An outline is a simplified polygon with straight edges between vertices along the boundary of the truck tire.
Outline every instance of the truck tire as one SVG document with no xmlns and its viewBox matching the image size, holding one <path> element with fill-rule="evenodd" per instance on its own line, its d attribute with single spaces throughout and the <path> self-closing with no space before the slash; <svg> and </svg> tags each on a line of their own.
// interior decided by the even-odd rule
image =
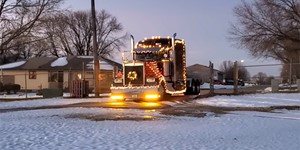
<svg viewBox="0 0 300 150">
<path fill-rule="evenodd" d="M 159 87 L 159 92 L 161 96 L 159 99 L 161 101 L 169 100 L 171 96 L 171 94 L 170 96 L 167 92 L 166 94 L 165 88 L 165 84 L 161 84 Z"/>
<path fill-rule="evenodd" d="M 194 89 L 196 89 L 195 93 L 197 96 L 200 92 L 200 82 L 197 78 L 196 82 L 195 86 L 196 84 L 196 88 Z"/>
<path fill-rule="evenodd" d="M 191 94 L 195 94 L 196 90 L 196 85 L 194 84 L 196 84 L 194 79 L 192 79 L 192 84 L 191 85 L 192 91 L 191 89 Z"/>
<path fill-rule="evenodd" d="M 191 95 L 192 93 L 192 84 L 191 86 L 192 82 L 191 84 L 192 80 L 188 80 L 186 86 L 186 90 L 185 95 Z"/>
<path fill-rule="evenodd" d="M 194 88 L 193 94 L 196 95 L 198 91 L 198 81 L 196 79 L 194 83 L 194 87 L 193 90 Z"/>
</svg>

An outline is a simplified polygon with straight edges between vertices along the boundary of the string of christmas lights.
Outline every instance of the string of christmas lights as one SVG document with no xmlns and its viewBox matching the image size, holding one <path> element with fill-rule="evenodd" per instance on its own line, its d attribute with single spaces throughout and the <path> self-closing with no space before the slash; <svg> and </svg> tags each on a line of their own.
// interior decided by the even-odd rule
<svg viewBox="0 0 300 150">
<path fill-rule="evenodd" d="M 124 86 L 118 87 L 112 86 L 111 89 L 116 90 L 135 89 L 141 89 L 154 88 L 158 89 L 160 86 L 164 84 L 165 85 L 164 88 L 166 93 L 171 94 L 183 94 L 186 90 L 186 77 L 187 79 L 186 72 L 186 51 L 185 44 L 184 40 L 175 40 L 175 45 L 178 44 L 179 44 L 183 45 L 182 54 L 183 54 L 182 58 L 183 72 L 183 79 L 184 87 L 182 90 L 178 91 L 176 91 L 168 89 L 166 80 L 162 73 L 159 69 L 157 65 L 157 62 L 153 61 L 149 62 L 146 62 L 145 65 L 146 76 L 148 77 L 152 77 L 153 76 L 152 72 L 156 78 L 159 78 L 159 83 L 158 85 L 146 86 Z M 167 51 L 174 51 L 175 49 L 175 47 L 156 45 L 152 45 L 138 44 L 134 47 L 144 48 L 146 50 L 140 51 L 135 51 L 135 53 L 148 54 L 146 53 L 159 54 L 163 54 Z M 152 51 L 146 49 L 148 48 L 155 48 L 157 47 L 161 49 L 158 51 Z M 154 37 L 154 39 L 158 39 L 161 37 Z M 143 40 L 147 40 L 146 38 Z"/>
</svg>

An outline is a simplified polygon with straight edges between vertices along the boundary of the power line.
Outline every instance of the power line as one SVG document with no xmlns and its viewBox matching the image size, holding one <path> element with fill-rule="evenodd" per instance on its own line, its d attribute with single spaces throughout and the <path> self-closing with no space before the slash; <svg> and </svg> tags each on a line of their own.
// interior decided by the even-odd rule
<svg viewBox="0 0 300 150">
<path fill-rule="evenodd" d="M 283 64 L 265 64 L 263 65 L 252 65 L 238 66 L 241 67 L 255 67 L 268 66 L 276 66 L 285 65 Z"/>
<path fill-rule="evenodd" d="M 282 64 L 270 64 L 256 65 L 248 65 L 238 66 L 241 67 L 256 67 L 269 66 L 276 66 L 289 65 L 297 65 L 298 64 L 299 66 L 300 63 L 288 63 L 284 64 L 280 63 Z"/>
</svg>

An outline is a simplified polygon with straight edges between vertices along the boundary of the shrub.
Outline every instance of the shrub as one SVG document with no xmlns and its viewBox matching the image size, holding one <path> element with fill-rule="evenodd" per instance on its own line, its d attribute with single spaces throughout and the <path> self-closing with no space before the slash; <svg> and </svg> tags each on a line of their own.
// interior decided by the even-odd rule
<svg viewBox="0 0 300 150">
<path fill-rule="evenodd" d="M 5 84 L 3 87 L 3 88 L 6 92 L 8 94 L 12 93 L 10 92 L 13 91 L 15 95 L 19 90 L 20 92 L 21 86 L 18 84 L 14 84 L 8 83 L 10 84 Z"/>
<path fill-rule="evenodd" d="M 13 88 L 14 94 L 15 94 L 20 91 L 21 87 L 19 84 L 13 84 Z"/>
<path fill-rule="evenodd" d="M 0 82 L 0 92 L 3 92 L 4 91 L 4 87 L 2 82 Z"/>
</svg>

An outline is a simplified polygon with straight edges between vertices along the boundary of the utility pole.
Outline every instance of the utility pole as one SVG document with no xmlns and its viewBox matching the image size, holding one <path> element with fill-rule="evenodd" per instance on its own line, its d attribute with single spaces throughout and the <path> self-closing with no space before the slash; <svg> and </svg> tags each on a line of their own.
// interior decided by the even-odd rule
<svg viewBox="0 0 300 150">
<path fill-rule="evenodd" d="M 0 81 L 3 85 L 3 68 L 1 68 L 1 77 Z"/>
<path fill-rule="evenodd" d="M 238 63 L 236 60 L 234 63 L 234 94 L 238 94 Z"/>
<path fill-rule="evenodd" d="M 214 67 L 212 62 L 210 61 L 209 61 L 210 75 L 210 95 L 213 95 L 214 93 L 214 78 L 213 80 L 214 72 Z"/>
<path fill-rule="evenodd" d="M 27 74 L 25 72 L 25 99 L 27 99 Z"/>
<path fill-rule="evenodd" d="M 93 46 L 94 62 L 94 85 L 95 97 L 99 97 L 99 88 L 100 90 L 99 84 L 100 86 L 99 82 L 99 79 L 100 67 L 98 55 L 97 48 L 97 39 L 96 35 L 97 37 L 96 23 L 95 6 L 95 1 L 93 0 L 91 0 L 91 6 L 92 22 L 93 38 Z"/>
<path fill-rule="evenodd" d="M 291 57 L 290 62 L 290 66 L 289 77 L 289 81 L 290 91 L 292 87 L 291 88 L 292 84 L 292 73 L 293 69 L 292 71 L 292 65 L 293 61 Z"/>
</svg>

